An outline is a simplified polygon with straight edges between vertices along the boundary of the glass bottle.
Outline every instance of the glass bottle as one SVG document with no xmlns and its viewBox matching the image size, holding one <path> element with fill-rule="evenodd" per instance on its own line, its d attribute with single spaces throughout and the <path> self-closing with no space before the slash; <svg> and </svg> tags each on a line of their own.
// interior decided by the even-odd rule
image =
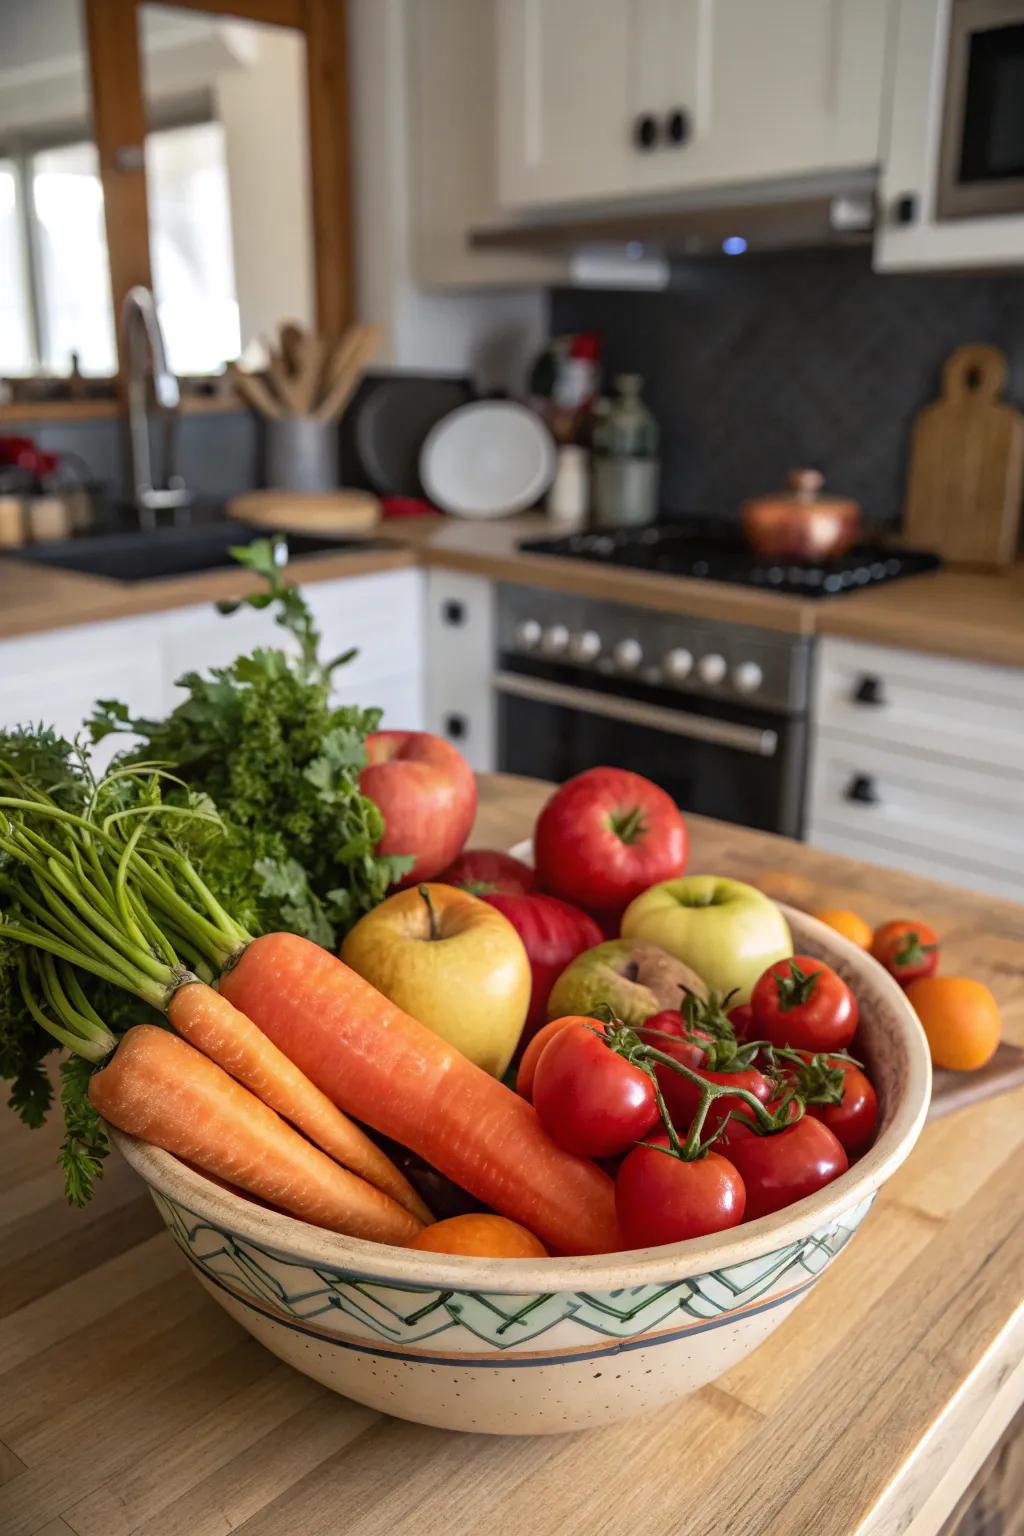
<svg viewBox="0 0 1024 1536">
<path fill-rule="evenodd" d="M 659 434 L 657 423 L 641 399 L 642 380 L 639 375 L 625 374 L 616 379 L 617 398 L 595 415 L 592 452 L 592 519 L 595 526 L 604 527 L 636 526 L 652 521 L 657 515 L 660 460 L 658 456 Z"/>
</svg>

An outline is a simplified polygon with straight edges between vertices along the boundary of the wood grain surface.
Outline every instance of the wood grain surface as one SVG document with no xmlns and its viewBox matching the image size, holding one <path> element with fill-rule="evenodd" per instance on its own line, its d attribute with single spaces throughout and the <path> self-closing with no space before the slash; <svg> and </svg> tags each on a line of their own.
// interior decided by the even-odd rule
<svg viewBox="0 0 1024 1536">
<path fill-rule="evenodd" d="M 1024 1401 L 1024 1089 L 932 1122 L 908 1162 L 884 1189 L 854 1242 L 792 1316 L 755 1352 L 714 1385 L 655 1415 L 591 1434 L 530 1440 L 462 1436 L 380 1417 L 330 1393 L 278 1363 L 217 1308 L 194 1282 L 128 1168 L 112 1162 L 93 1208 L 76 1214 L 64 1206 L 53 1162 L 57 1131 L 28 1132 L 0 1111 L 0 1531 L 5 1536 L 435 1536 L 490 1530 L 525 1536 L 635 1536 L 855 1536 L 936 1536 Z M 870 921 L 919 913 L 940 931 L 946 970 L 973 973 L 996 991 L 1009 1038 L 1024 1042 L 1024 909 L 723 824 L 692 818 L 692 868 L 744 877 L 801 906 L 852 905 Z M 546 788 L 498 776 L 483 779 L 475 845 L 504 847 L 528 833 Z"/>
</svg>

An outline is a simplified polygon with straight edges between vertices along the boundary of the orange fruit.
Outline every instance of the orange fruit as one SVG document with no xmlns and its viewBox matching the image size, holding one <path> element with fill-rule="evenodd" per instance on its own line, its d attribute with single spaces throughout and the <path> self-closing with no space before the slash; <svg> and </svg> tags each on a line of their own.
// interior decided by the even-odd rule
<svg viewBox="0 0 1024 1536">
<path fill-rule="evenodd" d="M 872 943 L 873 931 L 870 925 L 852 910 L 839 908 L 827 908 L 814 911 L 811 915 L 866 951 Z"/>
<path fill-rule="evenodd" d="M 471 1213 L 440 1221 L 424 1228 L 408 1246 L 422 1251 L 490 1258 L 526 1258 L 547 1257 L 547 1251 L 538 1239 L 526 1228 L 506 1218 L 488 1213 Z"/>
<path fill-rule="evenodd" d="M 911 981 L 906 990 L 906 995 L 917 1013 L 927 1036 L 933 1062 L 936 1066 L 956 1070 L 975 1070 L 985 1065 L 992 1057 L 999 1043 L 1001 1032 L 1001 1021 L 998 1005 L 990 990 L 977 980 L 959 977 L 931 976 Z"/>
</svg>

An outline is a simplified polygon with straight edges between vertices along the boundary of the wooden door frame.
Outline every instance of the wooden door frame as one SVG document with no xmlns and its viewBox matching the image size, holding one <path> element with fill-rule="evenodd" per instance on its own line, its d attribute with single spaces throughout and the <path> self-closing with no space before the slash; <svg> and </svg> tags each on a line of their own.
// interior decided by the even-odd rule
<svg viewBox="0 0 1024 1536">
<path fill-rule="evenodd" d="M 352 214 L 346 0 L 159 0 L 160 4 L 286 27 L 301 32 L 306 40 L 308 128 L 317 328 L 327 337 L 338 337 L 353 320 L 355 291 Z M 121 343 L 118 321 L 125 295 L 134 284 L 152 285 L 143 148 L 146 130 L 139 38 L 139 9 L 147 0 L 83 0 L 88 48 L 93 124 L 105 204 L 105 218 L 119 359 Z"/>
</svg>

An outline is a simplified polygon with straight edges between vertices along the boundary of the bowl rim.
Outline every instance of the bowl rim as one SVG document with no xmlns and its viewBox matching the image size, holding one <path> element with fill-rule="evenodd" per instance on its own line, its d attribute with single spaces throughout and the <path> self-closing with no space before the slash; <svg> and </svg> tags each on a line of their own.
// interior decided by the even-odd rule
<svg viewBox="0 0 1024 1536">
<path fill-rule="evenodd" d="M 664 1246 L 599 1255 L 537 1259 L 489 1259 L 432 1253 L 343 1236 L 257 1204 L 212 1181 L 166 1152 L 109 1127 L 113 1143 L 149 1186 L 196 1217 L 294 1262 L 343 1271 L 357 1278 L 426 1290 L 449 1289 L 497 1294 L 608 1291 L 674 1281 L 742 1264 L 805 1238 L 870 1198 L 907 1158 L 926 1120 L 931 1094 L 931 1059 L 923 1028 L 899 984 L 869 954 L 819 920 L 779 902 L 786 920 L 842 960 L 874 968 L 874 978 L 902 1021 L 907 1063 L 903 1092 L 892 1117 L 868 1152 L 833 1183 L 783 1210 L 719 1233 Z"/>
</svg>

